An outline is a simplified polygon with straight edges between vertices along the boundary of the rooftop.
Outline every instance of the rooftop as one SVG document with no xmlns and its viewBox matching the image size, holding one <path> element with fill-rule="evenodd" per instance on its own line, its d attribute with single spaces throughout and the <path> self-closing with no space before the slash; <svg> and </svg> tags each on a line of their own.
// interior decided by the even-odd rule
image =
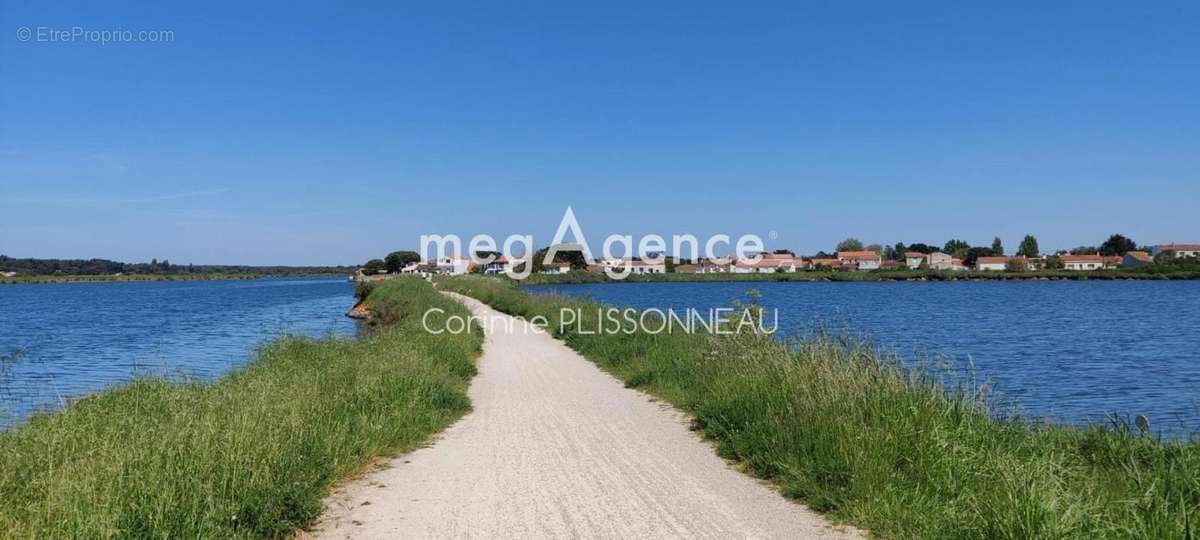
<svg viewBox="0 0 1200 540">
<path fill-rule="evenodd" d="M 873 251 L 846 251 L 837 253 L 838 259 L 862 259 L 875 260 L 880 259 L 880 255 Z"/>
</svg>

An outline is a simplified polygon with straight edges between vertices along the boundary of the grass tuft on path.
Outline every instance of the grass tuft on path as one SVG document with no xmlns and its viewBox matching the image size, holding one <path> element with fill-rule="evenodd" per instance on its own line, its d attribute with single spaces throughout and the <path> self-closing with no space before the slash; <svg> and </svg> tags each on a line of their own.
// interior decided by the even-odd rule
<svg viewBox="0 0 1200 540">
<path fill-rule="evenodd" d="M 527 318 L 545 316 L 552 334 L 628 384 L 665 399 L 694 416 L 696 425 L 716 441 L 720 455 L 740 461 L 751 473 L 776 483 L 785 495 L 804 500 L 810 507 L 888 538 L 1196 538 L 1200 530 L 1200 444 L 1143 437 L 1127 425 L 1078 427 L 1027 423 L 996 414 L 982 397 L 968 388 L 948 387 L 937 373 L 883 356 L 860 342 L 828 336 L 788 344 L 756 335 L 718 336 L 678 333 L 589 334 L 559 327 L 561 308 L 582 310 L 582 328 L 595 329 L 598 303 L 555 295 L 529 295 L 503 279 L 457 276 L 440 282 L 439 287 L 472 296 L 504 312 Z"/>
<path fill-rule="evenodd" d="M 211 384 L 143 380 L 82 400 L 61 413 L 37 416 L 0 436 L 0 536 L 15 538 L 87 538 L 132 537 L 159 538 L 278 537 L 311 523 L 321 512 L 321 502 L 336 481 L 361 469 L 377 457 L 411 450 L 469 410 L 466 388 L 482 345 L 480 333 L 432 336 L 421 329 L 420 315 L 428 307 L 441 307 L 446 315 L 468 316 L 466 308 L 433 290 L 429 283 L 416 279 L 389 280 L 371 290 L 367 302 L 389 316 L 361 339 L 318 339 L 286 338 L 264 346 L 247 367 Z"/>
</svg>

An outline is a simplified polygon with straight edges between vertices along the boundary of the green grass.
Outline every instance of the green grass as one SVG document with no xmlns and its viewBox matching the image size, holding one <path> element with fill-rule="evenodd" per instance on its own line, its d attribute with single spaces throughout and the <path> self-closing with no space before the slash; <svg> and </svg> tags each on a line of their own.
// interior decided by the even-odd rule
<svg viewBox="0 0 1200 540">
<path fill-rule="evenodd" d="M 1078 427 L 1032 423 L 999 416 L 972 387 L 950 385 L 935 370 L 907 366 L 853 340 L 829 336 L 788 344 L 756 335 L 716 336 L 679 333 L 594 335 L 559 329 L 560 308 L 582 308 L 585 327 L 595 327 L 596 303 L 559 296 L 530 296 L 504 280 L 461 276 L 441 281 L 439 287 L 473 296 L 505 312 L 529 318 L 540 314 L 551 322 L 549 329 L 573 348 L 630 385 L 665 399 L 693 415 L 697 427 L 714 439 L 722 456 L 740 461 L 748 472 L 776 483 L 785 495 L 803 500 L 813 508 L 887 538 L 1194 538 L 1200 528 L 1200 445 L 1142 437 L 1127 425 Z"/>
<path fill-rule="evenodd" d="M 391 315 L 360 339 L 284 339 L 265 346 L 249 366 L 212 384 L 179 384 L 147 379 L 82 400 L 61 413 L 39 416 L 0 436 L 0 536 L 13 538 L 108 537 L 171 538 L 278 537 L 312 522 L 321 512 L 321 501 L 335 481 L 363 468 L 375 458 L 412 449 L 470 409 L 465 391 L 482 343 L 478 334 L 432 336 L 421 330 L 420 317 L 407 316 L 435 306 L 465 317 L 469 312 L 416 278 L 383 282 L 371 291 L 368 303 Z"/>
<path fill-rule="evenodd" d="M 1147 267 L 1135 269 L 1117 269 L 1090 271 L 1051 270 L 1018 272 L 989 271 L 889 270 L 857 271 L 842 271 L 816 270 L 810 271 L 742 274 L 732 273 L 712 273 L 706 274 L 678 273 L 631 275 L 619 281 L 630 282 L 748 282 L 781 281 L 919 281 L 1010 280 L 1185 280 L 1200 279 L 1200 271 L 1188 269 L 1157 267 Z M 614 281 L 603 275 L 576 270 L 565 274 L 532 274 L 521 283 L 532 284 L 598 283 Z"/>
</svg>

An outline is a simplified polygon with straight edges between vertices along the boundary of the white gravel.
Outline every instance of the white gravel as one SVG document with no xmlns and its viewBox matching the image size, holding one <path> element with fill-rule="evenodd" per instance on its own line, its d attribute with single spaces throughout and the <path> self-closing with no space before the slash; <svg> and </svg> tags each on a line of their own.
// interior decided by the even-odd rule
<svg viewBox="0 0 1200 540">
<path fill-rule="evenodd" d="M 525 322 L 507 317 L 474 300 L 456 295 L 478 315 L 512 320 L 511 330 L 499 326 L 487 336 L 479 372 L 468 391 L 474 409 L 427 447 L 381 463 L 380 467 L 343 485 L 327 501 L 326 513 L 310 533 L 322 538 L 861 538 L 859 531 L 830 525 L 822 516 L 784 498 L 767 485 L 738 472 L 715 454 L 713 448 L 688 429 L 684 415 L 622 384 L 561 343 L 544 334 L 534 334 Z"/>
</svg>

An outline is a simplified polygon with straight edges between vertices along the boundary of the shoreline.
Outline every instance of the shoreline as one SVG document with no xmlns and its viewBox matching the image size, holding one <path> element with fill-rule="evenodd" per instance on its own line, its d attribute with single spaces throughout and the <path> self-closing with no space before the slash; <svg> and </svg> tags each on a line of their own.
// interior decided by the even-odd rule
<svg viewBox="0 0 1200 540">
<path fill-rule="evenodd" d="M 471 409 L 466 393 L 483 340 L 479 332 L 437 336 L 426 333 L 412 313 L 438 306 L 447 316 L 467 316 L 470 311 L 420 280 L 395 281 L 374 291 L 371 304 L 390 316 L 377 317 L 371 331 L 350 339 L 285 337 L 266 342 L 246 365 L 211 382 L 177 382 L 142 377 L 77 400 L 64 410 L 32 416 L 0 432 L 0 530 L 13 537 L 120 536 L 182 537 L 284 537 L 300 532 L 321 514 L 321 502 L 337 482 L 355 476 L 379 458 L 420 447 Z M 137 471 L 137 482 L 130 482 L 129 471 Z"/>
<path fill-rule="evenodd" d="M 526 279 L 518 281 L 520 285 L 620 283 L 657 282 L 939 282 L 984 281 L 1139 281 L 1200 280 L 1200 271 L 1149 271 L 1140 270 L 1050 271 L 1016 272 L 996 271 L 931 271 L 925 270 L 887 271 L 802 271 L 787 273 L 709 273 L 703 274 L 675 273 L 631 275 L 623 279 L 611 279 L 605 275 L 576 270 L 563 274 L 533 274 Z"/>
<path fill-rule="evenodd" d="M 176 274 L 159 275 L 155 274 L 135 274 L 122 276 L 100 275 L 37 276 L 0 277 L 0 285 L 43 285 L 85 283 L 99 284 L 106 283 L 131 283 L 181 281 L 244 281 L 277 278 L 342 278 L 341 274 Z"/>
</svg>

